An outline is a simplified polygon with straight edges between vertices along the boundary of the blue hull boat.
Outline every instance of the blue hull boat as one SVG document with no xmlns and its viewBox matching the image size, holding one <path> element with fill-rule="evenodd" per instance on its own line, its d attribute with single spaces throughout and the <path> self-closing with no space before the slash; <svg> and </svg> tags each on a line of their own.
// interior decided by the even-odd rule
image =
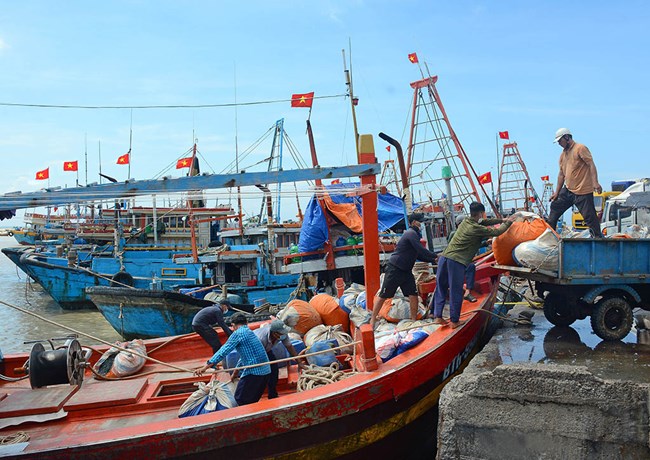
<svg viewBox="0 0 650 460">
<path fill-rule="evenodd" d="M 172 260 L 173 251 L 166 250 L 156 254 L 139 253 L 132 259 L 124 258 L 121 264 L 119 260 L 113 257 L 95 257 L 85 266 L 81 264 L 69 266 L 66 258 L 31 252 L 26 252 L 21 255 L 17 265 L 37 282 L 63 309 L 74 310 L 95 307 L 84 291 L 87 286 L 130 286 L 142 289 L 160 288 L 158 289 L 169 289 L 180 286 L 193 286 L 201 283 L 201 264 L 187 264 L 179 268 Z M 11 259 L 16 255 L 12 253 Z"/>
<path fill-rule="evenodd" d="M 191 324 L 193 318 L 200 309 L 214 304 L 214 302 L 194 297 L 190 295 L 172 291 L 97 286 L 86 288 L 87 294 L 105 318 L 117 332 L 127 340 L 131 340 L 135 338 L 154 338 L 185 334 L 193 332 Z M 258 289 L 254 291 L 261 295 L 265 295 L 270 298 L 284 294 L 283 303 L 295 289 L 290 287 L 281 287 L 277 289 Z M 243 292 L 237 291 L 240 298 L 244 299 L 246 303 L 233 305 L 234 309 L 241 310 L 251 314 L 254 313 L 254 306 L 247 302 Z M 256 315 L 256 320 L 267 319 L 269 315 Z"/>
</svg>

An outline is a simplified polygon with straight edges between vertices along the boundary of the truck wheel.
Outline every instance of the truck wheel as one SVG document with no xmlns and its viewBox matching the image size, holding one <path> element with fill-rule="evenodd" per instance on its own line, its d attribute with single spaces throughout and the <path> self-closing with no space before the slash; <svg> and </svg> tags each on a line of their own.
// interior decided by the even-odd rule
<svg viewBox="0 0 650 460">
<path fill-rule="evenodd" d="M 594 331 L 602 340 L 621 340 L 630 332 L 633 322 L 632 308 L 625 299 L 618 297 L 609 297 L 601 300 L 596 304 L 591 316 L 591 324 Z"/>
<path fill-rule="evenodd" d="M 552 293 L 548 293 L 544 300 L 544 315 L 548 321 L 557 326 L 568 326 L 575 322 L 577 317 L 575 309 L 569 302 L 566 297 Z"/>
</svg>

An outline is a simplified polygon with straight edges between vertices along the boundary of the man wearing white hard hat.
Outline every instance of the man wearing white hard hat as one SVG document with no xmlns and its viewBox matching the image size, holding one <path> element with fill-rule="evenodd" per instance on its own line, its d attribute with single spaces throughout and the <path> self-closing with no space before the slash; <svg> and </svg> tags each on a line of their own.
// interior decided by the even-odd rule
<svg viewBox="0 0 650 460">
<path fill-rule="evenodd" d="M 554 230 L 558 220 L 566 210 L 575 205 L 580 212 L 594 237 L 602 237 L 599 220 L 595 209 L 593 192 L 602 193 L 602 188 L 599 183 L 597 172 L 591 153 L 585 145 L 575 142 L 569 129 L 561 128 L 556 131 L 554 142 L 559 144 L 563 149 L 559 161 L 559 171 L 556 190 L 550 199 L 551 203 L 549 216 L 547 221 Z"/>
</svg>

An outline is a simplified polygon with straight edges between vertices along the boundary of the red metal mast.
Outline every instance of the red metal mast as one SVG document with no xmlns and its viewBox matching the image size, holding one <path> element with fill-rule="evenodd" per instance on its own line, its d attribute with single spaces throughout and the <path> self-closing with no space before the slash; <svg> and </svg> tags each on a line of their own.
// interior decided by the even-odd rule
<svg viewBox="0 0 650 460">
<path fill-rule="evenodd" d="M 477 179 L 477 174 L 452 127 L 435 85 L 438 76 L 431 76 L 410 84 L 414 91 L 412 106 L 412 118 L 407 151 L 407 170 L 409 175 L 411 190 L 424 190 L 430 201 L 436 201 L 445 194 L 444 180 L 441 176 L 442 166 L 448 166 L 451 170 L 452 198 L 455 207 L 463 209 L 467 212 L 471 201 L 482 201 L 481 195 L 491 206 L 495 214 L 499 215 L 489 196 Z"/>
<path fill-rule="evenodd" d="M 503 144 L 503 152 L 498 183 L 498 192 L 501 202 L 501 209 L 503 213 L 508 213 L 512 211 L 533 211 L 545 218 L 547 213 L 542 200 L 538 195 L 533 186 L 516 142 Z"/>
</svg>

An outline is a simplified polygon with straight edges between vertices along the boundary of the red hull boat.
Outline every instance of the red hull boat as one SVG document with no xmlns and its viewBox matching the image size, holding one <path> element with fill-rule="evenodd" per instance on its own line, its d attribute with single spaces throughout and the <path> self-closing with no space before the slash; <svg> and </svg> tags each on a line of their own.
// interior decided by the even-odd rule
<svg viewBox="0 0 650 460">
<path fill-rule="evenodd" d="M 282 457 L 301 458 L 331 458 L 358 451 L 401 429 L 435 406 L 442 386 L 474 355 L 487 324 L 496 293 L 496 272 L 489 265 L 481 265 L 477 271 L 478 303 L 464 303 L 462 313 L 467 322 L 456 329 L 441 325 L 420 344 L 384 363 L 375 355 L 373 332 L 368 324 L 355 330 L 356 352 L 349 358 L 355 360 L 358 373 L 343 380 L 300 393 L 296 392 L 298 369 L 295 365 L 282 369 L 278 386 L 280 398 L 268 400 L 265 395 L 258 403 L 186 418 L 177 418 L 178 408 L 196 388 L 194 383 L 208 379 L 181 372 L 173 372 L 159 364 L 148 363 L 135 379 L 120 381 L 100 381 L 87 376 L 82 385 L 57 385 L 32 390 L 27 380 L 0 383 L 0 439 L 24 433 L 30 438 L 26 443 L 0 447 L 0 456 L 9 454 L 27 458 L 153 458 L 186 457 L 222 454 L 237 458 Z M 201 366 L 212 351 L 196 334 L 146 341 L 149 357 L 190 369 Z M 28 355 L 7 355 L 0 366 L 0 374 L 16 378 Z M 88 361 L 93 364 L 105 349 L 97 347 Z M 433 284 L 420 287 L 429 292 Z"/>
</svg>

